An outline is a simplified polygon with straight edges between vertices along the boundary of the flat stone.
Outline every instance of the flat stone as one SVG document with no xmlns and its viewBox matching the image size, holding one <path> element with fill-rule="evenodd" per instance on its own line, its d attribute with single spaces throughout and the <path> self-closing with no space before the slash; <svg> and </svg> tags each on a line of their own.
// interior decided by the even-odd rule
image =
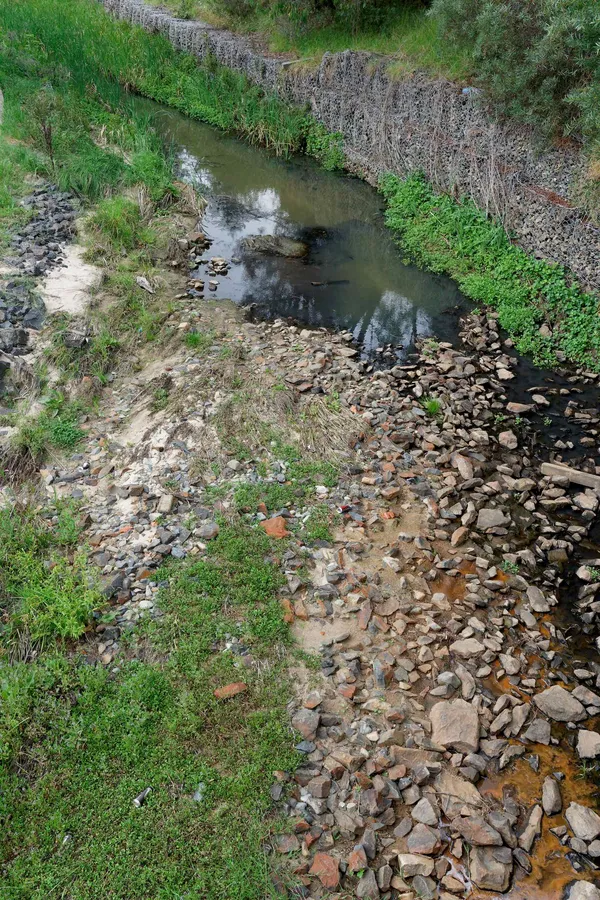
<svg viewBox="0 0 600 900">
<path fill-rule="evenodd" d="M 438 802 L 448 818 L 453 819 L 461 812 L 462 808 L 466 805 L 479 810 L 484 802 L 476 787 L 459 776 L 454 774 L 447 770 L 443 770 L 436 778 L 434 782 L 434 787 L 438 797 Z"/>
<path fill-rule="evenodd" d="M 405 853 L 400 853 L 397 858 L 399 870 L 404 878 L 410 878 L 419 875 L 429 877 L 434 869 L 434 861 L 428 857 L 415 854 Z"/>
<path fill-rule="evenodd" d="M 514 432 L 510 430 L 500 432 L 498 438 L 500 445 L 508 449 L 512 450 L 518 448 L 518 439 Z"/>
<path fill-rule="evenodd" d="M 539 835 L 541 831 L 541 823 L 543 815 L 543 811 L 541 805 L 535 805 L 529 812 L 525 826 L 518 839 L 519 847 L 529 853 L 535 840 Z"/>
<path fill-rule="evenodd" d="M 317 852 L 315 856 L 311 867 L 309 871 L 311 875 L 318 877 L 324 887 L 329 890 L 333 890 L 338 886 L 340 877 L 339 874 L 339 865 L 338 860 L 328 854 L 321 852 Z"/>
<path fill-rule="evenodd" d="M 411 816 L 415 822 L 419 822 L 433 827 L 437 825 L 439 817 L 431 802 L 428 798 L 424 797 L 411 809 Z"/>
<path fill-rule="evenodd" d="M 355 896 L 358 898 L 368 898 L 368 900 L 376 900 L 380 897 L 380 893 L 375 873 L 372 869 L 367 869 L 367 870 L 358 882 L 355 888 Z"/>
<path fill-rule="evenodd" d="M 484 508 L 479 511 L 476 527 L 480 531 L 485 532 L 493 528 L 504 527 L 510 523 L 510 518 L 500 509 L 488 508 Z"/>
<path fill-rule="evenodd" d="M 467 816 L 465 817 L 457 817 L 452 822 L 452 828 L 456 830 L 469 844 L 476 846 L 502 846 L 503 842 L 500 834 L 480 816 Z"/>
<path fill-rule="evenodd" d="M 577 838 L 587 842 L 592 841 L 600 835 L 600 816 L 593 810 L 587 807 L 577 803 L 571 802 L 565 813 L 565 817 L 569 825 Z"/>
<path fill-rule="evenodd" d="M 292 717 L 292 725 L 304 738 L 309 740 L 315 737 L 320 721 L 320 714 L 315 711 L 302 708 Z"/>
<path fill-rule="evenodd" d="M 214 696 L 218 699 L 228 699 L 247 691 L 247 685 L 242 682 L 237 682 L 235 683 L 231 683 L 222 687 L 218 688 L 214 692 Z"/>
<path fill-rule="evenodd" d="M 470 659 L 482 654 L 486 649 L 484 645 L 475 638 L 467 638 L 465 639 L 457 640 L 450 645 L 450 652 L 464 659 Z"/>
<path fill-rule="evenodd" d="M 262 521 L 260 524 L 268 536 L 269 536 L 275 539 L 282 539 L 290 535 L 286 526 L 286 521 L 282 516 L 278 516 Z"/>
<path fill-rule="evenodd" d="M 431 738 L 434 744 L 455 750 L 461 753 L 476 753 L 479 746 L 479 717 L 473 706 L 463 699 L 436 703 L 430 711 L 430 719 L 432 727 L 432 733 Z"/>
<path fill-rule="evenodd" d="M 504 892 L 509 888 L 513 865 L 512 853 L 509 847 L 472 847 L 469 858 L 471 879 L 477 887 L 487 890 Z"/>
<path fill-rule="evenodd" d="M 600 735 L 596 731 L 582 730 L 578 731 L 577 752 L 581 759 L 592 759 L 600 756 Z"/>
<path fill-rule="evenodd" d="M 411 853 L 429 855 L 436 853 L 440 848 L 441 844 L 438 832 L 423 823 L 417 823 L 408 836 L 406 840 L 407 848 Z"/>
<path fill-rule="evenodd" d="M 566 887 L 563 896 L 564 900 L 600 900 L 600 891 L 592 882 L 586 881 L 576 881 Z"/>
<path fill-rule="evenodd" d="M 522 736 L 525 739 L 534 743 L 539 743 L 545 745 L 549 745 L 551 737 L 551 725 L 546 719 L 538 718 L 532 722 Z"/>
<path fill-rule="evenodd" d="M 527 595 L 530 605 L 534 612 L 541 613 L 547 613 L 550 609 L 550 604 L 540 589 L 534 585 L 530 585 L 527 589 Z"/>
<path fill-rule="evenodd" d="M 550 718 L 557 721 L 566 722 L 576 722 L 588 717 L 585 709 L 582 704 L 565 689 L 558 685 L 555 685 L 540 693 L 534 696 L 534 702 L 538 708 Z"/>
</svg>

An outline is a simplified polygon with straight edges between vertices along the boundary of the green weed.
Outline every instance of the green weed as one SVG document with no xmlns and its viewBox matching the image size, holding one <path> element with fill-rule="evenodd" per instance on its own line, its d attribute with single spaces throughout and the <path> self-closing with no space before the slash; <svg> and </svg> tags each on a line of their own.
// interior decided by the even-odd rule
<svg viewBox="0 0 600 900">
<path fill-rule="evenodd" d="M 551 366 L 562 358 L 600 372 L 600 322 L 598 296 L 584 292 L 569 280 L 568 275 L 560 266 L 532 258 L 512 243 L 502 227 L 491 220 L 469 200 L 455 201 L 446 195 L 438 195 L 421 175 L 413 175 L 403 181 L 389 174 L 382 179 L 381 188 L 387 203 L 386 223 L 394 230 L 405 253 L 417 262 L 436 272 L 445 272 L 455 279 L 463 292 L 471 299 L 498 309 L 500 324 L 514 340 L 520 352 L 531 355 L 536 365 Z M 543 321 L 550 325 L 553 337 L 544 337 L 538 332 Z"/>
</svg>

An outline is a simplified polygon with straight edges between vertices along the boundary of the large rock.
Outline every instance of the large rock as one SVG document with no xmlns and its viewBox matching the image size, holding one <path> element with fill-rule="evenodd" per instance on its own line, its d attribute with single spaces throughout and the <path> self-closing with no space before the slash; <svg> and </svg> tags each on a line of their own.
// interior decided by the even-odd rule
<svg viewBox="0 0 600 900">
<path fill-rule="evenodd" d="M 600 891 L 592 882 L 586 881 L 577 881 L 567 886 L 563 895 L 563 900 L 600 900 Z"/>
<path fill-rule="evenodd" d="M 502 846 L 503 841 L 500 834 L 480 816 L 469 816 L 465 817 L 457 817 L 452 822 L 452 827 L 470 844 L 476 846 Z"/>
<path fill-rule="evenodd" d="M 447 770 L 443 770 L 436 778 L 434 782 L 434 787 L 438 797 L 438 803 L 448 818 L 453 819 L 460 814 L 465 805 L 479 810 L 483 803 L 481 795 L 474 785 Z"/>
<path fill-rule="evenodd" d="M 470 854 L 470 875 L 471 879 L 477 887 L 487 890 L 503 892 L 507 890 L 510 884 L 513 866 L 512 851 L 507 847 L 472 847 Z"/>
<path fill-rule="evenodd" d="M 355 895 L 362 900 L 376 900 L 380 897 L 380 893 L 375 874 L 372 869 L 367 869 L 363 876 L 360 879 L 355 889 Z"/>
<path fill-rule="evenodd" d="M 476 753 L 479 746 L 479 717 L 473 706 L 464 700 L 457 699 L 455 700 L 436 703 L 430 711 L 430 719 L 432 727 L 431 739 L 434 743 L 447 749 L 451 748 L 461 753 Z"/>
<path fill-rule="evenodd" d="M 569 825 L 577 838 L 587 842 L 593 841 L 600 833 L 600 816 L 593 810 L 587 807 L 577 803 L 571 802 L 565 813 L 565 817 Z"/>
<path fill-rule="evenodd" d="M 479 531 L 487 532 L 489 530 L 507 526 L 510 522 L 509 518 L 502 509 L 484 508 L 479 511 L 476 527 Z"/>
<path fill-rule="evenodd" d="M 482 654 L 486 649 L 484 645 L 475 638 L 460 639 L 452 643 L 449 648 L 451 652 L 463 659 L 470 659 Z"/>
<path fill-rule="evenodd" d="M 583 729 L 578 731 L 577 752 L 581 759 L 593 759 L 600 756 L 600 735 L 596 732 Z"/>
<path fill-rule="evenodd" d="M 534 697 L 534 702 L 538 708 L 550 718 L 557 721 L 566 722 L 579 721 L 588 717 L 585 709 L 581 703 L 566 690 L 559 685 L 555 685 L 542 692 Z"/>
<path fill-rule="evenodd" d="M 404 878 L 410 878 L 418 875 L 429 876 L 433 872 L 434 866 L 434 862 L 431 858 L 414 854 L 406 853 L 400 853 L 398 856 L 398 868 Z"/>
<path fill-rule="evenodd" d="M 437 852 L 440 848 L 441 844 L 439 835 L 437 831 L 422 823 L 417 823 L 406 839 L 406 845 L 409 852 L 416 854 L 431 855 Z"/>
<path fill-rule="evenodd" d="M 250 251 L 291 258 L 300 258 L 306 256 L 308 252 L 308 246 L 304 242 L 293 240 L 284 236 L 272 235 L 256 235 L 247 237 L 243 240 L 242 245 L 245 249 Z"/>
</svg>

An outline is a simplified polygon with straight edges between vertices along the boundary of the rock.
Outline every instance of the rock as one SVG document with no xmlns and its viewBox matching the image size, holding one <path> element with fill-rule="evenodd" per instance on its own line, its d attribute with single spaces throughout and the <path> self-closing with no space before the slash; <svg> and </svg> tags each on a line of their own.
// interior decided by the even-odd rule
<svg viewBox="0 0 600 900">
<path fill-rule="evenodd" d="M 194 534 L 203 541 L 213 540 L 219 533 L 219 525 L 213 521 L 205 521 L 195 529 Z"/>
<path fill-rule="evenodd" d="M 369 898 L 369 900 L 376 900 L 380 897 L 380 893 L 375 873 L 372 869 L 367 869 L 363 876 L 360 879 L 355 889 L 355 896 L 358 898 Z"/>
<path fill-rule="evenodd" d="M 430 719 L 432 727 L 431 740 L 437 745 L 463 753 L 476 753 L 479 746 L 479 717 L 473 706 L 464 700 L 457 699 L 455 700 L 436 703 L 430 711 Z"/>
<path fill-rule="evenodd" d="M 522 736 L 525 739 L 534 743 L 540 743 L 545 745 L 549 745 L 551 737 L 551 724 L 544 719 L 540 718 L 532 722 Z"/>
<path fill-rule="evenodd" d="M 157 506 L 157 512 L 161 514 L 167 514 L 171 512 L 174 506 L 175 502 L 175 497 L 170 494 L 162 494 L 159 499 Z"/>
<path fill-rule="evenodd" d="M 547 816 L 551 816 L 560 812 L 562 808 L 562 799 L 558 783 L 550 776 L 547 776 L 544 781 L 542 792 L 542 804 L 544 812 Z"/>
<path fill-rule="evenodd" d="M 508 449 L 513 450 L 518 447 L 518 439 L 514 432 L 510 430 L 499 433 L 498 438 L 500 445 Z"/>
<path fill-rule="evenodd" d="M 333 890 L 339 885 L 339 861 L 329 854 L 322 852 L 316 852 L 312 865 L 309 871 L 311 875 L 318 877 L 323 887 L 329 890 Z"/>
<path fill-rule="evenodd" d="M 305 709 L 301 709 L 292 717 L 292 725 L 305 739 L 310 740 L 316 735 L 316 731 L 320 722 L 320 714 L 313 710 Z"/>
<path fill-rule="evenodd" d="M 578 731 L 577 752 L 581 759 L 593 759 L 600 756 L 600 735 L 596 732 L 582 729 Z"/>
<path fill-rule="evenodd" d="M 530 605 L 534 612 L 543 613 L 550 611 L 550 604 L 540 589 L 536 586 L 530 585 L 527 589 L 527 595 Z"/>
<path fill-rule="evenodd" d="M 439 817 L 431 802 L 428 798 L 424 797 L 411 809 L 411 816 L 415 822 L 417 822 L 434 827 L 437 825 Z"/>
<path fill-rule="evenodd" d="M 488 530 L 506 526 L 510 523 L 510 518 L 500 509 L 488 508 L 484 508 L 479 511 L 476 527 L 479 531 L 487 532 Z"/>
<path fill-rule="evenodd" d="M 576 722 L 588 717 L 583 705 L 566 690 L 558 685 L 554 685 L 541 693 L 534 696 L 534 702 L 538 708 L 550 718 L 557 721 L 566 722 Z"/>
<path fill-rule="evenodd" d="M 586 881 L 576 881 L 567 886 L 563 895 L 563 900 L 600 900 L 600 891 L 592 882 Z"/>
<path fill-rule="evenodd" d="M 438 803 L 448 818 L 452 819 L 461 813 L 463 806 L 469 806 L 475 809 L 481 808 L 483 801 L 476 787 L 459 776 L 454 774 L 447 770 L 443 770 L 436 778 L 434 782 L 434 787 L 438 796 Z"/>
<path fill-rule="evenodd" d="M 404 878 L 411 878 L 418 875 L 429 877 L 434 869 L 434 862 L 430 857 L 406 853 L 398 853 L 398 868 Z"/>
<path fill-rule="evenodd" d="M 541 823 L 543 815 L 542 806 L 536 805 L 529 812 L 524 829 L 522 831 L 518 841 L 519 847 L 529 853 L 535 840 L 539 835 L 541 831 Z"/>
<path fill-rule="evenodd" d="M 235 683 L 231 683 L 215 690 L 213 695 L 218 699 L 228 699 L 242 693 L 247 692 L 247 685 L 242 682 L 237 682 Z"/>
<path fill-rule="evenodd" d="M 464 659 L 470 659 L 483 653 L 486 649 L 484 645 L 475 638 L 467 638 L 465 639 L 457 640 L 450 645 L 450 652 Z"/>
<path fill-rule="evenodd" d="M 308 252 L 308 246 L 306 243 L 281 236 L 273 235 L 257 235 L 247 237 L 242 241 L 242 245 L 245 250 L 290 258 L 300 258 L 306 256 Z"/>
<path fill-rule="evenodd" d="M 282 516 L 278 516 L 262 521 L 260 524 L 268 536 L 277 539 L 282 539 L 289 536 L 286 525 L 286 521 Z"/>
<path fill-rule="evenodd" d="M 406 840 L 407 849 L 412 853 L 428 855 L 434 854 L 440 847 L 441 844 L 438 832 L 423 823 L 417 823 L 408 836 Z"/>
<path fill-rule="evenodd" d="M 466 817 L 457 817 L 452 822 L 452 828 L 456 830 L 469 844 L 476 846 L 502 846 L 503 842 L 500 834 L 480 816 L 468 816 Z"/>
<path fill-rule="evenodd" d="M 507 847 L 472 847 L 469 858 L 470 866 L 470 877 L 476 886 L 486 890 L 504 892 L 509 888 L 513 867 L 512 851 Z"/>
<path fill-rule="evenodd" d="M 591 809 L 575 802 L 571 802 L 565 813 L 565 817 L 569 825 L 577 838 L 587 842 L 592 841 L 600 835 L 600 816 Z"/>
</svg>

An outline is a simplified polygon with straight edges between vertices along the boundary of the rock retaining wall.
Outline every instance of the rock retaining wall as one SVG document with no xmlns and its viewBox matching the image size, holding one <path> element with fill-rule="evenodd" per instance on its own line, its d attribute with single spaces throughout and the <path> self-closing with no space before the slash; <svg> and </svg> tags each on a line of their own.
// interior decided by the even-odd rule
<svg viewBox="0 0 600 900">
<path fill-rule="evenodd" d="M 569 145 L 538 154 L 527 129 L 495 123 L 486 112 L 476 91 L 464 91 L 451 82 L 418 74 L 399 81 L 388 76 L 386 61 L 372 54 L 348 51 L 324 56 L 319 66 L 311 69 L 280 58 L 270 58 L 253 46 L 251 39 L 195 21 L 183 21 L 140 0 L 99 0 L 111 14 L 151 31 L 163 33 L 177 49 L 187 51 L 201 58 L 211 53 L 220 63 L 247 76 L 253 82 L 291 103 L 310 106 L 312 113 L 327 129 L 343 133 L 348 167 L 374 182 L 381 173 L 391 171 L 401 176 L 422 169 L 440 190 L 471 195 L 480 207 L 500 218 L 518 237 L 520 244 L 532 254 L 567 265 L 586 286 L 600 289 L 600 231 L 568 199 L 585 163 L 578 149 Z"/>
</svg>

